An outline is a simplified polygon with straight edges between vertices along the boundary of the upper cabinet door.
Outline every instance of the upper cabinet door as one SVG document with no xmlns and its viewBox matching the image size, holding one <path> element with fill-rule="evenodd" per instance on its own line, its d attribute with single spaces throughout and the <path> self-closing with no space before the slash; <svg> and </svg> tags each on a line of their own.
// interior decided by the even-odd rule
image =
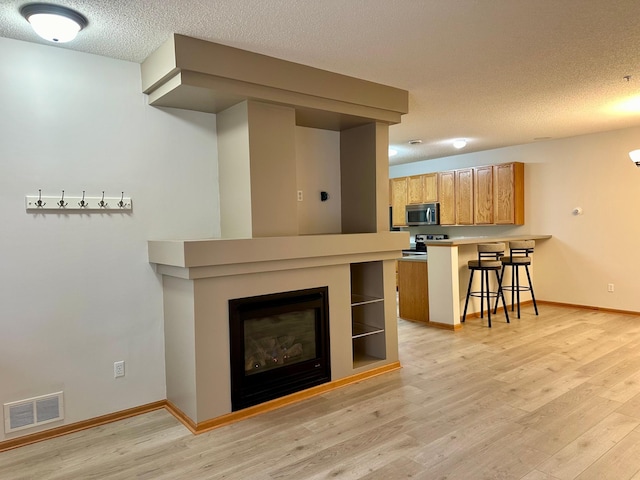
<svg viewBox="0 0 640 480">
<path fill-rule="evenodd" d="M 406 217 L 405 213 L 407 201 L 407 177 L 397 178 L 391 179 L 392 199 L 392 226 L 399 227 L 406 226 Z"/>
<path fill-rule="evenodd" d="M 459 225 L 472 225 L 474 221 L 473 215 L 474 211 L 473 204 L 474 199 L 473 188 L 473 169 L 471 168 L 456 170 L 455 173 L 456 206 L 456 223 Z"/>
<path fill-rule="evenodd" d="M 424 203 L 423 198 L 423 179 L 421 174 L 417 176 L 411 176 L 407 177 L 407 204 L 419 204 Z"/>
<path fill-rule="evenodd" d="M 474 218 L 475 224 L 493 224 L 494 220 L 493 201 L 494 203 L 493 188 L 493 166 L 474 167 Z"/>
<path fill-rule="evenodd" d="M 519 162 L 506 164 L 494 165 L 494 202 L 495 224 L 507 224 L 524 225 L 524 164 Z"/>
<path fill-rule="evenodd" d="M 430 203 L 438 201 L 438 173 L 431 173 L 422 175 L 423 183 L 423 199 L 424 203 Z"/>
<path fill-rule="evenodd" d="M 455 210 L 456 201 L 455 194 L 455 171 L 448 171 L 438 173 L 438 184 L 440 207 L 440 225 L 454 225 L 456 221 Z"/>
</svg>

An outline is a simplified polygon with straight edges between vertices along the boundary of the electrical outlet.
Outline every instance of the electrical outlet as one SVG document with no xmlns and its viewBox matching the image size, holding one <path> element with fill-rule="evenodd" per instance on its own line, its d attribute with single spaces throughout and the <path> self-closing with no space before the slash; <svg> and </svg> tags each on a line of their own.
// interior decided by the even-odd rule
<svg viewBox="0 0 640 480">
<path fill-rule="evenodd" d="M 122 377 L 125 376 L 125 362 L 123 361 L 116 361 L 118 362 L 114 362 L 114 378 Z"/>
<path fill-rule="evenodd" d="M 610 292 L 614 292 L 614 285 L 613 283 L 609 283 L 607 287 L 607 291 Z"/>
<path fill-rule="evenodd" d="M 303 200 L 303 192 L 302 190 L 298 190 L 297 193 L 297 201 L 302 202 Z"/>
</svg>

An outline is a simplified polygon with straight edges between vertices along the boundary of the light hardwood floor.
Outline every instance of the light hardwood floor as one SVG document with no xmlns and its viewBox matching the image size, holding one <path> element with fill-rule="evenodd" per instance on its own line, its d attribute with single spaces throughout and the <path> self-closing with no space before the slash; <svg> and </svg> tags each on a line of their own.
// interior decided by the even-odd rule
<svg viewBox="0 0 640 480">
<path fill-rule="evenodd" d="M 0 454 L 0 479 L 68 480 L 73 479 L 257 479 L 418 479 L 441 480 L 519 479 L 523 480 L 588 479 L 640 480 L 640 317 L 546 305 L 540 305 L 541 316 L 537 318 L 525 307 L 521 321 L 513 317 L 511 326 L 498 314 L 491 330 L 479 319 L 468 319 L 463 331 L 455 333 L 398 320 L 402 369 L 195 437 L 166 411 L 162 410 Z"/>
</svg>

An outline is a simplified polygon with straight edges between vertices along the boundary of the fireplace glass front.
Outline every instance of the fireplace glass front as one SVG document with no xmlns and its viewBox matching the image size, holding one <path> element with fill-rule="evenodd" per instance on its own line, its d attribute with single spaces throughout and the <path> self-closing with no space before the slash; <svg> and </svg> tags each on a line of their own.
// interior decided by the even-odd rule
<svg viewBox="0 0 640 480">
<path fill-rule="evenodd" d="M 328 287 L 309 289 L 229 300 L 232 406 L 235 411 L 330 381 L 328 303 Z"/>
</svg>

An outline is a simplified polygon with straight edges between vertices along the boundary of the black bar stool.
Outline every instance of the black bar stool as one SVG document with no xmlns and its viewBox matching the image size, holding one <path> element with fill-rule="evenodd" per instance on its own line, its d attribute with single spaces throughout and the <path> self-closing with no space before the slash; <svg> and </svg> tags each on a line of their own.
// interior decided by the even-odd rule
<svg viewBox="0 0 640 480">
<path fill-rule="evenodd" d="M 499 273 L 502 266 L 500 258 L 504 253 L 505 247 L 504 243 L 477 244 L 478 259 L 468 261 L 468 267 L 471 271 L 463 315 L 461 322 L 465 322 L 469 299 L 473 296 L 481 298 L 480 318 L 483 318 L 484 310 L 484 303 L 485 297 L 487 303 L 488 325 L 491 328 L 491 298 L 496 297 L 496 304 L 501 297 L 507 322 L 510 323 L 506 304 L 502 290 Z M 481 287 L 480 291 L 471 291 L 472 283 L 475 271 L 480 271 L 481 277 Z M 489 281 L 489 271 L 494 271 L 496 276 L 497 284 L 497 291 L 491 291 Z"/>
<path fill-rule="evenodd" d="M 525 291 L 530 291 L 536 315 L 538 315 L 537 305 L 533 289 L 529 268 L 532 259 L 529 255 L 534 252 L 535 240 L 524 240 L 522 241 L 513 241 L 509 242 L 509 256 L 504 256 L 501 258 L 502 266 L 500 280 L 503 290 L 511 291 L 511 311 L 514 311 L 514 299 L 516 300 L 517 306 L 517 317 L 520 318 L 520 292 Z M 511 285 L 502 285 L 506 266 L 511 267 Z M 520 267 L 524 267 L 528 281 L 528 286 L 520 285 L 519 274 Z M 498 305 L 498 301 L 496 301 L 494 312 L 495 313 Z"/>
</svg>

